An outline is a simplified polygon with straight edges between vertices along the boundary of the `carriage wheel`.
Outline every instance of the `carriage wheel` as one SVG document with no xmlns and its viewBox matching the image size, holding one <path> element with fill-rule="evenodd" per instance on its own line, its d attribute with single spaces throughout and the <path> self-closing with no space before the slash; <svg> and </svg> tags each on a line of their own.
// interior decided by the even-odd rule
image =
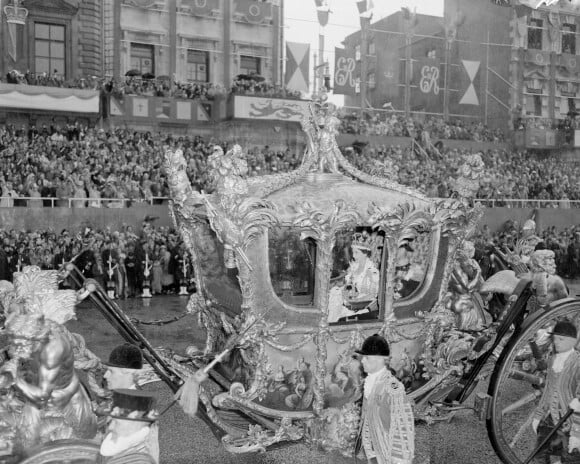
<svg viewBox="0 0 580 464">
<path fill-rule="evenodd" d="M 568 320 L 580 328 L 580 300 L 564 299 L 553 304 L 548 312 L 533 314 L 524 323 L 520 334 L 508 343 L 498 360 L 491 379 L 488 391 L 491 398 L 487 430 L 492 445 L 501 460 L 508 464 L 521 464 L 528 458 L 537 445 L 536 436 L 531 426 L 532 416 L 542 394 L 546 377 L 547 361 L 552 353 L 551 337 L 549 333 L 557 321 Z"/>
<path fill-rule="evenodd" d="M 63 439 L 54 441 L 43 445 L 31 451 L 28 457 L 20 462 L 20 464 L 90 464 L 95 463 L 99 450 L 99 445 L 94 442 L 88 440 L 74 439 Z"/>
</svg>

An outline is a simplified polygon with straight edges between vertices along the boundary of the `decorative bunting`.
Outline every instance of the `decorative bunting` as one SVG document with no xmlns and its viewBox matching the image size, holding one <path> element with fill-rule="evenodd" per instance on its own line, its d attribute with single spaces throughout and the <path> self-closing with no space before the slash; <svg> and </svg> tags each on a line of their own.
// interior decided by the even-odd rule
<svg viewBox="0 0 580 464">
<path fill-rule="evenodd" d="M 474 84 L 474 81 L 480 66 L 480 61 L 474 61 L 462 60 L 462 62 L 469 79 L 469 84 L 465 93 L 459 102 L 459 104 L 466 104 L 479 105 L 479 102 Z"/>
<path fill-rule="evenodd" d="M 111 96 L 109 100 L 110 104 L 110 106 L 109 111 L 110 115 L 119 116 L 123 116 L 124 114 L 121 103 L 114 97 Z"/>
<path fill-rule="evenodd" d="M 156 117 L 159 118 L 166 119 L 170 118 L 171 114 L 171 108 L 172 100 L 168 100 L 162 99 L 164 100 L 159 100 L 157 101 L 156 110 Z"/>
<path fill-rule="evenodd" d="M 285 85 L 291 90 L 307 92 L 309 88 L 309 71 L 310 67 L 309 63 L 310 53 L 310 45 L 305 43 L 286 42 L 286 62 Z"/>
<path fill-rule="evenodd" d="M 357 82 L 358 74 L 360 73 L 359 66 L 354 56 L 354 50 L 348 50 L 340 48 L 335 48 L 335 59 L 334 82 L 334 94 L 350 95 L 353 96 L 356 94 Z"/>
<path fill-rule="evenodd" d="M 318 7 L 317 10 L 318 21 L 320 25 L 320 26 L 324 27 L 328 24 L 329 18 L 330 9 L 327 7 Z"/>
<path fill-rule="evenodd" d="M 140 117 L 149 117 L 149 98 L 134 97 L 133 100 L 133 116 Z"/>
<path fill-rule="evenodd" d="M 367 0 L 361 0 L 356 2 L 357 7 L 359 14 L 362 14 L 367 11 Z"/>
<path fill-rule="evenodd" d="M 424 57 L 413 61 L 412 66 L 411 92 L 410 103 L 413 110 L 419 109 L 430 112 L 441 112 L 442 99 L 444 92 L 442 84 L 442 74 L 440 71 L 440 60 L 436 58 Z"/>
</svg>

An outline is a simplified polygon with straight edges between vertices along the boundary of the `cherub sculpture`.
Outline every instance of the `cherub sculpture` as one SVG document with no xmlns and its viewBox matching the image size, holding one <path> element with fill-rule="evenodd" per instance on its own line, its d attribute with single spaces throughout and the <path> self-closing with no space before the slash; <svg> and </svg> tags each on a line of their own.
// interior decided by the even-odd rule
<svg viewBox="0 0 580 464">
<path fill-rule="evenodd" d="M 335 107 L 333 104 L 326 102 L 326 94 L 319 98 L 319 100 L 310 105 L 310 114 L 302 118 L 301 123 L 303 129 L 308 137 L 308 155 L 317 165 L 318 172 L 323 172 L 338 173 L 339 160 L 341 156 L 340 151 L 336 142 L 340 120 L 334 115 Z"/>
<path fill-rule="evenodd" d="M 208 159 L 208 165 L 212 174 L 212 180 L 218 194 L 229 196 L 233 195 L 240 196 L 248 194 L 248 186 L 245 178 L 248 172 L 248 168 L 247 161 L 243 158 L 243 154 L 241 146 L 236 144 L 224 154 L 223 149 L 219 146 L 215 146 L 213 152 Z"/>
<path fill-rule="evenodd" d="M 551 250 L 535 250 L 530 257 L 530 272 L 532 280 L 532 286 L 535 291 L 535 296 L 538 307 L 537 309 L 544 308 L 551 302 L 568 296 L 568 290 L 566 285 L 562 279 L 556 274 L 555 253 Z"/>
<path fill-rule="evenodd" d="M 457 316 L 457 325 L 460 330 L 482 330 L 491 320 L 491 316 L 484 310 L 484 303 L 478 291 L 483 283 L 480 266 L 474 258 L 475 248 L 472 242 L 468 241 L 464 241 L 458 253 L 458 259 L 453 268 L 449 284 L 449 288 L 451 292 L 448 303 L 449 307 Z"/>
<path fill-rule="evenodd" d="M 16 427 L 23 449 L 58 439 L 75 438 L 93 438 L 97 430 L 96 418 L 93 414 L 90 401 L 79 380 L 74 368 L 74 355 L 71 343 L 55 324 L 31 314 L 13 314 L 6 323 L 6 330 L 11 342 L 9 350 L 10 360 L 2 366 L 1 371 L 4 377 L 12 377 L 12 385 L 17 397 L 22 403 L 21 413 Z"/>
<path fill-rule="evenodd" d="M 87 349 L 81 336 L 68 331 L 64 324 L 75 316 L 74 306 L 82 296 L 71 290 L 58 290 L 58 274 L 53 271 L 41 271 L 37 266 L 28 266 L 14 274 L 13 300 L 6 318 L 5 333 L 9 341 L 7 355 L 0 369 L 0 381 L 2 389 L 2 404 L 9 404 L 8 409 L 19 411 L 11 426 L 18 447 L 30 447 L 57 439 L 73 438 L 92 438 L 96 432 L 96 419 L 92 411 L 90 400 L 81 385 L 75 368 L 89 369 L 98 366 L 99 359 Z M 0 442 L 6 437 L 2 434 Z M 9 410 L 6 417 L 11 417 Z"/>
<path fill-rule="evenodd" d="M 323 118 L 323 127 L 319 130 L 317 139 L 318 151 L 318 166 L 319 172 L 324 172 L 326 170 L 332 173 L 338 173 L 338 160 L 335 152 L 339 150 L 336 141 L 336 137 L 340 123 L 339 119 L 331 114 Z"/>
</svg>

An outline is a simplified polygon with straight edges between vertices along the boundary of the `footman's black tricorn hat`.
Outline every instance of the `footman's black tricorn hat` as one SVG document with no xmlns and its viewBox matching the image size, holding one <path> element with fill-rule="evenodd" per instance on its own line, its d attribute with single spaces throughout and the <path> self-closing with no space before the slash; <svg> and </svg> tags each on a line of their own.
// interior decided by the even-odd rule
<svg viewBox="0 0 580 464">
<path fill-rule="evenodd" d="M 110 354 L 108 362 L 103 363 L 104 365 L 112 367 L 131 369 L 136 369 L 134 370 L 142 369 L 143 365 L 143 356 L 141 351 L 137 346 L 127 343 L 115 347 Z"/>
<path fill-rule="evenodd" d="M 556 335 L 568 337 L 573 338 L 577 338 L 577 331 L 576 327 L 573 323 L 566 321 L 558 321 L 551 332 L 552 335 Z"/>
<path fill-rule="evenodd" d="M 390 350 L 389 345 L 386 339 L 378 334 L 374 334 L 366 339 L 363 343 L 361 350 L 355 350 L 355 353 L 362 356 L 385 356 L 385 357 L 390 355 Z"/>
</svg>

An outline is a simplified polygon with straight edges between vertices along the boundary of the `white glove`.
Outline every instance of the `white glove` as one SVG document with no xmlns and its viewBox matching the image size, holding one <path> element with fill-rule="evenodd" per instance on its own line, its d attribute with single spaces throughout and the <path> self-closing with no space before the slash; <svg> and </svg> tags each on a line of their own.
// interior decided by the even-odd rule
<svg viewBox="0 0 580 464">
<path fill-rule="evenodd" d="M 568 452 L 571 453 L 575 450 L 573 449 L 578 449 L 580 452 L 580 437 L 570 436 L 568 444 Z"/>
<path fill-rule="evenodd" d="M 537 431 L 540 421 L 539 419 L 533 419 L 531 425 L 534 432 L 535 433 L 537 434 Z"/>
<path fill-rule="evenodd" d="M 580 413 L 580 401 L 578 398 L 574 398 L 570 403 L 569 406 L 574 412 L 579 413 Z"/>
</svg>

